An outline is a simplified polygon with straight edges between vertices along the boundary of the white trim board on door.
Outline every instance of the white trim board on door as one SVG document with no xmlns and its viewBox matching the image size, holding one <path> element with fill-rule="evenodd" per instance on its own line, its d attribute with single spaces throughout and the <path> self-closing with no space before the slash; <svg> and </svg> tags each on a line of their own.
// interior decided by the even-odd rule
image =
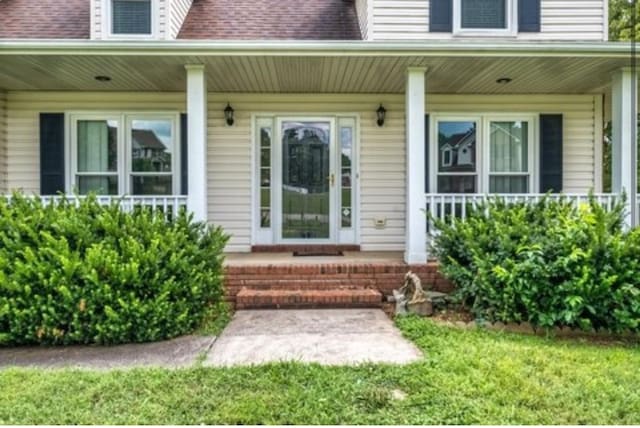
<svg viewBox="0 0 640 428">
<path fill-rule="evenodd" d="M 359 190 L 359 118 L 357 114 L 314 113 L 305 115 L 293 113 L 254 113 L 252 120 L 252 245 L 298 244 L 359 244 L 359 205 L 360 201 Z M 330 174 L 334 175 L 335 185 L 330 187 L 330 231 L 328 239 L 283 239 L 282 233 L 282 125 L 286 121 L 309 122 L 326 122 L 330 124 Z M 264 177 L 261 165 L 261 134 L 262 129 L 270 133 L 270 163 L 268 169 L 269 183 L 270 207 L 261 204 Z M 351 164 L 343 169 L 341 132 L 343 128 L 351 128 L 351 146 L 350 150 Z M 350 211 L 350 226 L 347 227 L 348 221 L 343 219 L 342 214 L 343 180 L 347 181 L 350 176 L 350 204 L 345 212 Z M 269 215 L 263 225 L 263 211 L 268 209 Z M 348 175 L 343 179 L 343 172 Z"/>
</svg>

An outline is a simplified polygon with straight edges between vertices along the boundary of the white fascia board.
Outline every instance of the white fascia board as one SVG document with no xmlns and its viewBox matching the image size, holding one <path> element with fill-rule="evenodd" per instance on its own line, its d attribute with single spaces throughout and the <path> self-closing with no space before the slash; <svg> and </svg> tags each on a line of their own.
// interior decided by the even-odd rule
<svg viewBox="0 0 640 428">
<path fill-rule="evenodd" d="M 5 39 L 0 41 L 0 55 L 58 55 L 177 56 L 295 56 L 299 57 L 330 56 L 334 57 L 379 56 L 401 57 L 405 56 L 436 57 L 489 57 L 493 56 L 506 57 L 599 57 L 628 58 L 630 54 L 630 46 L 628 42 L 500 42 L 442 41 L 388 42 L 380 41 L 332 41 L 328 42 L 308 41 L 194 41 L 188 40 L 154 41 L 42 40 L 17 40 Z"/>
</svg>

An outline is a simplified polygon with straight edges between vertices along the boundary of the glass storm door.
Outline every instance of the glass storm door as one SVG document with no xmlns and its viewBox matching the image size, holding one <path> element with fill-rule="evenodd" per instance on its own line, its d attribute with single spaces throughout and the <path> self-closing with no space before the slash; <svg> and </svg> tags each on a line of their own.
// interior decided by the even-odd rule
<svg viewBox="0 0 640 428">
<path fill-rule="evenodd" d="M 280 239 L 284 241 L 320 241 L 331 242 L 334 238 L 334 200 L 336 182 L 334 168 L 334 160 L 333 125 L 331 120 L 283 120 L 280 123 L 279 129 L 282 146 L 280 199 L 281 203 L 280 213 L 281 227 Z"/>
</svg>

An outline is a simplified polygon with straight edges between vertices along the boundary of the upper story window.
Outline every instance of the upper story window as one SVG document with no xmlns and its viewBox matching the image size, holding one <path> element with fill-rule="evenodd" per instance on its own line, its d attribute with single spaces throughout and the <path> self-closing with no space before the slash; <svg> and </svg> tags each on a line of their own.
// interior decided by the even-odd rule
<svg viewBox="0 0 640 428">
<path fill-rule="evenodd" d="M 464 35 L 474 34 L 503 36 L 514 35 L 517 30 L 517 20 L 516 1 L 512 0 L 454 0 L 453 5 L 453 21 L 454 33 Z"/>
<path fill-rule="evenodd" d="M 152 0 L 108 0 L 110 7 L 110 31 L 112 36 L 151 36 L 153 33 L 153 9 Z"/>
<path fill-rule="evenodd" d="M 507 0 L 461 0 L 461 29 L 505 29 L 507 24 L 506 9 Z"/>
</svg>

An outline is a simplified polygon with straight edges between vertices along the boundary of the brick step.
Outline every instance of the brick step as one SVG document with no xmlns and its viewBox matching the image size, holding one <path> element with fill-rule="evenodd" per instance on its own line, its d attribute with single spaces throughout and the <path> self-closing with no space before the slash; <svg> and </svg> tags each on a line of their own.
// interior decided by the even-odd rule
<svg viewBox="0 0 640 428">
<path fill-rule="evenodd" d="M 271 278 L 267 277 L 260 277 L 258 278 L 246 279 L 240 280 L 233 278 L 228 281 L 227 285 L 232 287 L 237 286 L 253 288 L 290 288 L 294 289 L 299 288 L 369 288 L 374 287 L 377 283 L 375 279 L 368 278 L 354 279 L 345 278 L 337 279 L 325 279 L 316 277 L 310 278 L 282 279 L 278 277 Z"/>
<path fill-rule="evenodd" d="M 226 266 L 225 271 L 227 275 L 239 275 L 243 276 L 258 275 L 294 275 L 298 276 L 358 274 L 368 275 L 393 274 L 405 274 L 409 269 L 419 274 L 427 274 L 431 273 L 436 274 L 438 270 L 437 264 L 433 263 L 429 263 L 422 265 L 408 265 L 400 263 L 359 263 L 355 264 L 278 264 L 256 265 L 232 265 Z"/>
<path fill-rule="evenodd" d="M 326 289 L 280 290 L 263 290 L 244 287 L 236 294 L 236 309 L 308 308 L 377 308 L 382 306 L 382 295 L 379 291 L 371 289 Z"/>
</svg>

